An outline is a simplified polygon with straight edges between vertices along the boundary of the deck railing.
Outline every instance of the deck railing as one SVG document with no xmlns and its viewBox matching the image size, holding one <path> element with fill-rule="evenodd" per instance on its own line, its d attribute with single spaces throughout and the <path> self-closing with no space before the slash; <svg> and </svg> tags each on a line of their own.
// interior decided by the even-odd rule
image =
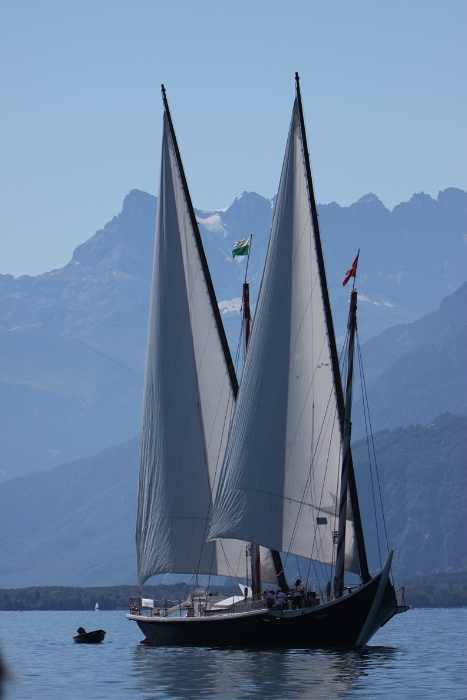
<svg viewBox="0 0 467 700">
<path fill-rule="evenodd" d="M 217 606 L 211 604 L 209 597 L 200 597 L 191 601 L 163 599 L 165 600 L 154 600 L 144 599 L 140 597 L 130 597 L 130 614 L 149 617 L 156 616 L 166 617 L 169 616 L 177 616 L 179 612 L 181 616 L 205 616 L 235 614 L 268 608 L 267 607 L 267 601 L 260 595 L 252 598 L 240 601 L 223 607 L 221 603 Z"/>
<path fill-rule="evenodd" d="M 223 615 L 236 614 L 248 612 L 255 610 L 267 609 L 267 601 L 260 594 L 259 596 L 255 596 L 251 599 L 246 599 L 228 606 L 224 607 L 221 605 L 206 609 L 203 614 L 208 616 L 213 615 Z"/>
<path fill-rule="evenodd" d="M 181 599 L 175 600 L 166 599 L 156 600 L 151 600 L 138 597 L 130 597 L 130 614 L 141 615 L 150 617 L 155 615 L 165 616 L 170 612 L 183 606 L 185 602 Z"/>
<path fill-rule="evenodd" d="M 215 600 L 201 591 L 199 594 L 191 594 L 189 599 L 168 600 L 170 599 L 158 600 L 146 599 L 139 597 L 130 597 L 130 614 L 141 615 L 150 617 L 155 616 L 166 617 L 185 616 L 192 617 L 236 614 L 269 608 L 267 599 L 261 594 L 232 603 L 227 602 L 229 598 L 222 599 L 217 596 Z M 290 595 L 280 608 L 274 603 L 273 609 L 291 610 L 295 608 L 318 606 L 327 602 L 331 602 L 335 599 L 332 594 L 327 598 L 322 599 L 318 596 L 310 599 L 304 597 L 298 602 Z M 396 592 L 398 605 L 405 605 L 404 589 L 402 588 Z M 360 586 L 344 589 L 344 596 L 348 595 Z"/>
</svg>

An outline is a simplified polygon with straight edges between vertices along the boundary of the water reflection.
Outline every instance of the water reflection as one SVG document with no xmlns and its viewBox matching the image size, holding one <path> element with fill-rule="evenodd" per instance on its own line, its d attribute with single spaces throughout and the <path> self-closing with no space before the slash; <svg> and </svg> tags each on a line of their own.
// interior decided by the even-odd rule
<svg viewBox="0 0 467 700">
<path fill-rule="evenodd" d="M 374 647 L 363 650 L 338 651 L 328 650 L 270 650 L 166 649 L 146 647 L 135 647 L 133 658 L 133 680 L 142 696 L 148 700 L 167 698 L 177 698 L 231 700 L 241 700 L 263 698 L 282 700 L 308 699 L 333 700 L 363 696 L 361 692 L 365 677 L 378 666 L 379 673 L 390 666 L 396 655 L 396 650 L 389 647 Z"/>
</svg>

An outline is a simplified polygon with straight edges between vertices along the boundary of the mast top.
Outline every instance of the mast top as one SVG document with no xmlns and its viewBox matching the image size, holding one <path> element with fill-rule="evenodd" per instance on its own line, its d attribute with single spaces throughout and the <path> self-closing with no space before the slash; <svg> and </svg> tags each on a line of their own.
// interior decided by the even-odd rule
<svg viewBox="0 0 467 700">
<path fill-rule="evenodd" d="M 167 110 L 165 111 L 169 111 L 168 106 L 167 98 L 166 94 L 166 90 L 164 84 L 161 84 L 161 90 L 164 107 Z"/>
<path fill-rule="evenodd" d="M 295 80 L 297 97 L 301 103 L 300 83 L 300 78 L 298 72 L 296 72 L 295 75 Z"/>
<path fill-rule="evenodd" d="M 176 136 L 168 103 L 165 86 L 162 83 L 161 88 L 162 98 L 177 162 L 183 190 L 194 235 L 198 250 L 215 319 L 233 392 L 236 398 L 238 391 L 238 382 L 227 339 L 221 317 L 214 289 L 203 246 L 196 217 L 190 195 Z"/>
</svg>

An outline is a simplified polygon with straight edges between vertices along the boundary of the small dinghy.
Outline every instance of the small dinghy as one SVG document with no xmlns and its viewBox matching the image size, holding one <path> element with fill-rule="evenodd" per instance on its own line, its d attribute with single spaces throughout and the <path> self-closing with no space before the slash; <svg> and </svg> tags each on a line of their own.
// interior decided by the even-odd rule
<svg viewBox="0 0 467 700">
<path fill-rule="evenodd" d="M 78 635 L 73 637 L 75 643 L 80 643 L 95 644 L 100 643 L 104 640 L 106 632 L 103 630 L 97 630 L 88 632 L 83 628 L 81 627 L 77 629 Z"/>
</svg>

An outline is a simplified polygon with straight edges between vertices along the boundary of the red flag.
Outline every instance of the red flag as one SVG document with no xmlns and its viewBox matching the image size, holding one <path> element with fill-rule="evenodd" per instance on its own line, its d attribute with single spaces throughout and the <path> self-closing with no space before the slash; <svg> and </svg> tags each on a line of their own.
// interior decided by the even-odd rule
<svg viewBox="0 0 467 700">
<path fill-rule="evenodd" d="M 342 286 L 346 286 L 346 285 L 351 277 L 356 277 L 357 267 L 358 263 L 359 253 L 358 253 L 351 267 L 346 273 L 345 279 L 343 280 L 342 285 Z"/>
</svg>

